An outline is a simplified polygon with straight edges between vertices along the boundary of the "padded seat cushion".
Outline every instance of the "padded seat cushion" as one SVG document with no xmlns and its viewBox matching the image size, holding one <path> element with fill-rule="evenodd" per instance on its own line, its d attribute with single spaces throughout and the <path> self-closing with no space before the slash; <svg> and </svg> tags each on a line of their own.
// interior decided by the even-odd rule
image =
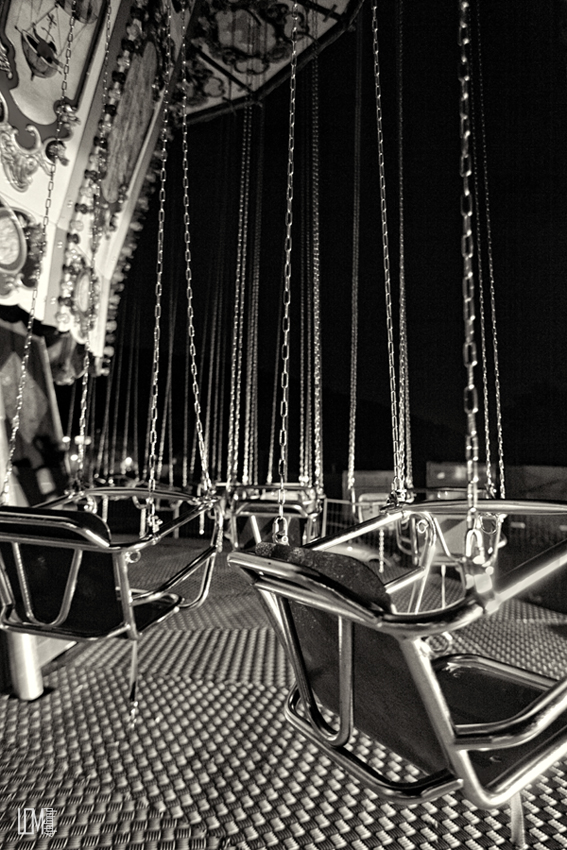
<svg viewBox="0 0 567 850">
<path fill-rule="evenodd" d="M 389 596 L 379 576 L 364 563 L 352 557 L 331 552 L 270 543 L 261 543 L 256 546 L 256 554 L 263 557 L 270 557 L 312 570 L 328 579 L 339 590 L 347 589 L 351 595 L 364 604 L 378 607 L 383 610 L 390 611 L 391 607 Z"/>
</svg>

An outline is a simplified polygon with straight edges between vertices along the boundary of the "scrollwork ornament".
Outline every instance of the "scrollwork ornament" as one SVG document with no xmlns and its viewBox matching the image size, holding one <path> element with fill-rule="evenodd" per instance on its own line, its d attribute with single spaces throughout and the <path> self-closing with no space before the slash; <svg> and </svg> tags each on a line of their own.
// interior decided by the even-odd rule
<svg viewBox="0 0 567 850">
<path fill-rule="evenodd" d="M 40 135 L 36 127 L 29 124 L 26 129 L 33 139 L 33 144 L 31 148 L 23 148 L 16 139 L 17 131 L 8 121 L 8 111 L 6 102 L 0 93 L 0 159 L 7 177 L 12 186 L 20 192 L 25 192 L 31 184 L 33 176 L 40 167 L 48 176 L 50 172 L 50 163 L 44 151 Z"/>
<path fill-rule="evenodd" d="M 6 73 L 8 79 L 13 79 L 13 73 L 8 59 L 8 55 L 5 47 L 0 41 L 0 70 Z"/>
<path fill-rule="evenodd" d="M 0 272 L 0 298 L 7 298 L 13 290 L 21 286 L 21 276 L 18 274 L 9 274 Z"/>
</svg>

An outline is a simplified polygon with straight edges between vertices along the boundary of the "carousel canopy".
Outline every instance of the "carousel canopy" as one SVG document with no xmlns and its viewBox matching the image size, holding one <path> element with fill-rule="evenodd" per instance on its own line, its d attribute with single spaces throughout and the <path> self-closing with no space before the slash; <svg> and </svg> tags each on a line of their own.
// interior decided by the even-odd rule
<svg viewBox="0 0 567 850">
<path fill-rule="evenodd" d="M 60 332 L 69 334 L 76 345 L 88 342 L 99 371 L 110 354 L 108 336 L 112 334 L 120 296 L 159 164 L 154 154 L 167 103 L 167 120 L 179 120 L 182 108 L 190 121 L 202 120 L 262 97 L 289 74 L 293 3 L 268 0 L 199 0 L 187 10 L 181 0 L 139 0 L 109 4 L 102 0 L 7 0 L 0 10 L 0 309 L 18 307 Z M 297 3 L 300 64 L 347 29 L 359 9 L 360 0 L 309 2 Z"/>
</svg>

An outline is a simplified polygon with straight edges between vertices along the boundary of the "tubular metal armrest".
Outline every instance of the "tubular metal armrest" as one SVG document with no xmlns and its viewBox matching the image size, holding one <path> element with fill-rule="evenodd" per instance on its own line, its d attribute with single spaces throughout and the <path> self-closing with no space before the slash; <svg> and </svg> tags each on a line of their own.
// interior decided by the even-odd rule
<svg viewBox="0 0 567 850">
<path fill-rule="evenodd" d="M 192 496 L 172 490 L 164 490 L 160 489 L 155 491 L 154 497 L 155 501 L 166 500 L 180 504 L 185 503 L 193 506 L 192 510 L 182 513 L 166 522 L 162 522 L 156 532 L 149 531 L 140 537 L 125 544 L 113 544 L 119 548 L 137 551 L 156 544 L 188 523 L 196 519 L 204 513 L 213 510 L 220 516 L 220 498 L 211 496 L 210 498 Z M 109 487 L 97 487 L 84 491 L 85 498 L 118 500 L 135 498 L 148 501 L 148 488 L 120 487 Z M 74 497 L 67 496 L 43 504 L 40 508 L 45 509 L 46 515 L 58 508 L 63 508 L 74 503 Z M 86 511 L 80 515 L 91 513 Z M 89 514 L 94 516 L 98 514 Z"/>
<path fill-rule="evenodd" d="M 109 549 L 111 545 L 109 528 L 100 518 L 92 514 L 76 511 L 66 511 L 8 506 L 3 506 L 0 510 L 0 540 L 13 541 L 16 537 L 19 543 L 37 543 L 39 530 L 44 528 L 43 544 L 60 546 L 66 548 L 73 548 L 78 545 L 84 548 Z"/>
<path fill-rule="evenodd" d="M 466 515 L 468 510 L 468 503 L 464 501 L 438 501 L 417 502 L 409 504 L 394 506 L 383 506 L 378 516 L 352 526 L 339 533 L 315 540 L 305 544 L 305 548 L 324 550 L 362 535 L 385 528 L 402 520 L 407 520 L 413 515 L 449 516 Z M 514 514 L 522 514 L 528 516 L 567 516 L 567 503 L 546 503 L 530 501 L 497 500 L 480 499 L 477 506 L 477 514 L 495 514 L 507 516 Z"/>
<path fill-rule="evenodd" d="M 238 517 L 258 516 L 267 517 L 277 516 L 280 508 L 276 502 L 269 502 L 259 499 L 243 502 L 234 509 L 234 515 Z M 284 511 L 286 514 L 291 513 L 303 518 L 309 518 L 317 514 L 317 511 L 307 511 L 302 503 L 292 502 L 286 500 Z"/>
<path fill-rule="evenodd" d="M 128 544 L 128 549 L 138 551 L 147 547 L 157 544 L 174 531 L 212 509 L 219 510 L 219 506 L 217 500 L 212 500 L 205 502 L 186 514 L 182 514 L 177 518 L 162 524 L 156 533 L 147 533 L 141 537 L 135 542 Z"/>
</svg>

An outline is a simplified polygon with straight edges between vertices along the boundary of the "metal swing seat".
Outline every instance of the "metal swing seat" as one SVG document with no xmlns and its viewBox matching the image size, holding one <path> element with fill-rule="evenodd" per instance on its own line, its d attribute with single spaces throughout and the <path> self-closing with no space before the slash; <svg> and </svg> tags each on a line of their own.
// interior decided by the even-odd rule
<svg viewBox="0 0 567 850">
<path fill-rule="evenodd" d="M 227 508 L 230 536 L 234 549 L 243 549 L 271 539 L 273 523 L 279 512 L 279 493 L 281 485 L 256 485 L 252 486 L 232 488 L 227 494 Z M 315 488 L 297 483 L 284 484 L 285 496 L 284 514 L 288 523 L 289 534 L 298 545 L 310 542 L 318 536 L 322 510 Z"/>
<path fill-rule="evenodd" d="M 217 549 L 213 544 L 159 586 L 145 590 L 132 587 L 128 567 L 139 559 L 142 551 L 157 544 L 181 525 L 197 517 L 204 510 L 214 505 L 202 505 L 161 526 L 157 533 L 149 533 L 125 543 L 114 542 L 108 525 L 101 517 L 90 511 L 49 506 L 31 508 L 4 506 L 0 508 L 0 629 L 6 632 L 30 634 L 83 642 L 112 638 L 124 638 L 131 642 L 132 653 L 129 680 L 129 696 L 132 712 L 136 709 L 137 647 L 143 631 L 183 608 L 196 608 L 205 600 L 210 584 Z M 193 599 L 188 602 L 172 589 L 199 570 L 203 570 L 200 585 Z"/>
<path fill-rule="evenodd" d="M 504 603 L 518 596 L 567 565 L 567 544 L 565 540 L 501 576 L 495 576 L 495 557 L 486 564 L 464 559 L 462 592 L 454 602 L 413 613 L 401 610 L 396 603 L 399 592 L 423 578 L 430 560 L 426 552 L 419 569 L 410 570 L 407 576 L 386 583 L 364 562 L 327 550 L 349 537 L 347 533 L 298 547 L 261 543 L 254 553 L 231 552 L 228 562 L 241 569 L 255 587 L 292 663 L 296 680 L 287 700 L 286 715 L 292 725 L 346 771 L 387 801 L 406 806 L 432 800 L 457 789 L 478 808 L 495 809 L 510 803 L 512 815 L 512 839 L 517 847 L 525 846 L 520 791 L 567 754 L 567 676 L 559 681 L 477 654 L 447 652 L 453 633 L 469 624 L 490 616 Z M 357 729 L 419 769 L 416 780 L 394 781 L 355 751 Z M 351 537 L 408 519 L 430 524 L 429 510 L 456 510 L 456 504 L 392 509 L 350 531 Z M 567 506 L 556 504 L 499 502 L 479 505 L 479 514 L 566 515 Z M 424 550 L 435 546 L 433 532 Z M 435 644 L 446 647 L 436 653 Z"/>
<path fill-rule="evenodd" d="M 135 536 L 144 537 L 149 531 L 150 505 L 150 497 L 148 485 L 140 482 L 133 482 L 126 485 L 119 483 L 97 483 L 92 486 L 82 489 L 78 500 L 90 510 L 95 512 L 109 525 L 113 538 L 120 534 L 124 539 Z M 152 492 L 156 512 L 161 524 L 171 525 L 171 535 L 177 537 L 182 526 L 211 510 L 212 501 L 199 491 L 194 495 L 185 489 L 157 486 Z M 77 496 L 73 495 L 71 499 L 67 496 L 49 503 L 50 507 L 57 504 L 63 506 L 71 501 L 77 501 Z M 186 515 L 188 511 L 193 514 L 187 520 Z M 205 511 L 198 510 L 202 503 Z"/>
</svg>

